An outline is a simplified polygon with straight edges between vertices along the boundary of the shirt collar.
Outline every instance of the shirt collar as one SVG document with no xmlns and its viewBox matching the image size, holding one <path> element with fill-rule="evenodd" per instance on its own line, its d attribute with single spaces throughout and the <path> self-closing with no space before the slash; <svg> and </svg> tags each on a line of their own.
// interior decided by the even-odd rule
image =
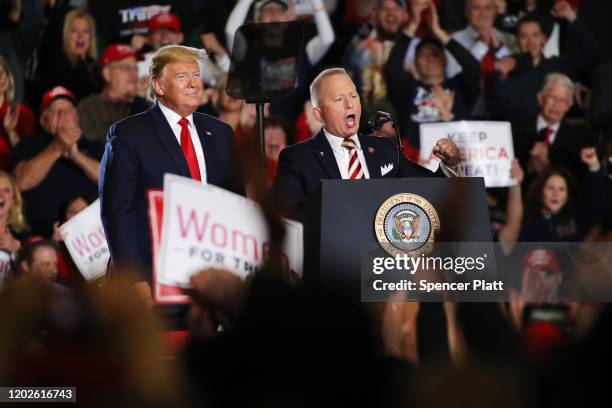
<svg viewBox="0 0 612 408">
<path fill-rule="evenodd" d="M 323 127 L 323 132 L 331 147 L 334 152 L 342 152 L 346 150 L 346 149 L 342 147 L 342 142 L 344 138 L 336 136 L 330 133 Z M 355 144 L 357 150 L 361 150 L 359 139 L 355 133 L 350 138 Z"/>
<path fill-rule="evenodd" d="M 167 119 L 170 125 L 173 126 L 178 125 L 179 120 L 183 117 L 159 101 L 158 102 L 159 106 L 166 119 Z M 190 127 L 193 127 L 193 114 L 189 114 L 186 118 L 189 122 Z"/>
<path fill-rule="evenodd" d="M 546 128 L 551 128 L 556 134 L 560 126 L 560 122 L 558 122 L 552 126 L 547 123 L 541 114 L 539 114 L 537 118 L 537 124 L 536 124 L 538 132 Z"/>
</svg>

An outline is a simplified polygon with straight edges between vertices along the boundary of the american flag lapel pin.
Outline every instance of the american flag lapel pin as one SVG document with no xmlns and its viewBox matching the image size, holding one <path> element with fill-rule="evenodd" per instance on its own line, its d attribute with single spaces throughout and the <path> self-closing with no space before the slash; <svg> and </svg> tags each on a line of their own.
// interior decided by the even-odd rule
<svg viewBox="0 0 612 408">
<path fill-rule="evenodd" d="M 368 147 L 367 151 L 369 152 L 367 153 L 371 153 L 371 154 L 375 152 L 375 149 L 372 147 Z"/>
</svg>

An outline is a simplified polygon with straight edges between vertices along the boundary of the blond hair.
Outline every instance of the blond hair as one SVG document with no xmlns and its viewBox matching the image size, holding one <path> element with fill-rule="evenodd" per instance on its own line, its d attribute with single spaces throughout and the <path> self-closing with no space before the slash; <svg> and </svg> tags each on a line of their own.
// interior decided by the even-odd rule
<svg viewBox="0 0 612 408">
<path fill-rule="evenodd" d="M 322 83 L 325 78 L 335 75 L 345 75 L 350 78 L 346 70 L 343 68 L 335 67 L 337 68 L 331 68 L 324 70 L 320 73 L 317 76 L 312 82 L 310 86 L 310 99 L 313 107 L 317 107 L 319 103 L 319 96 L 321 88 Z"/>
<path fill-rule="evenodd" d="M 169 45 L 161 48 L 153 55 L 151 63 L 149 67 L 150 80 L 149 85 L 149 93 L 152 98 L 158 97 L 151 83 L 154 79 L 159 79 L 162 75 L 164 67 L 170 63 L 181 62 L 199 62 L 202 58 L 200 50 L 191 47 L 176 45 Z"/>
<path fill-rule="evenodd" d="M 14 78 L 11 71 L 8 63 L 4 56 L 0 55 L 0 68 L 4 71 L 7 78 L 7 87 L 4 96 L 6 98 L 6 102 L 10 105 L 14 103 L 15 94 L 14 93 L 15 87 L 14 82 Z"/>
<path fill-rule="evenodd" d="M 14 199 L 14 203 L 9 212 L 7 224 L 15 231 L 18 232 L 23 232 L 29 228 L 23 214 L 23 201 L 21 193 L 15 180 L 13 176 L 8 173 L 4 171 L 0 170 L 0 178 L 4 178 L 8 179 L 11 185 L 13 195 Z"/>
<path fill-rule="evenodd" d="M 96 60 L 98 56 L 96 29 L 95 21 L 91 14 L 84 10 L 75 9 L 67 13 L 64 19 L 63 34 L 63 49 L 69 60 L 74 64 L 77 60 L 77 56 L 70 54 L 67 49 L 68 39 L 70 35 L 73 22 L 79 18 L 85 19 L 89 25 L 91 38 L 90 45 L 87 54 L 90 58 Z"/>
</svg>

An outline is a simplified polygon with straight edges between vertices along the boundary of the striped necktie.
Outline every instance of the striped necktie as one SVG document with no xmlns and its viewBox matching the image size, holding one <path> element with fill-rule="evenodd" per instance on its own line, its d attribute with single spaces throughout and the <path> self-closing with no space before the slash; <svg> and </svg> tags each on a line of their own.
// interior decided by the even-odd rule
<svg viewBox="0 0 612 408">
<path fill-rule="evenodd" d="M 342 146 L 348 150 L 349 152 L 348 177 L 350 179 L 361 179 L 366 178 L 361 164 L 358 155 L 355 143 L 351 138 L 345 138 L 342 142 Z"/>
</svg>

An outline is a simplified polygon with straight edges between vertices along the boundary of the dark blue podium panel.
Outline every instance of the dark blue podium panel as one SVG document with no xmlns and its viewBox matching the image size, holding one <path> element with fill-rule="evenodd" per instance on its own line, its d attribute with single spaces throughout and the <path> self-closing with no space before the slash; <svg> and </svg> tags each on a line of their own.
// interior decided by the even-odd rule
<svg viewBox="0 0 612 408">
<path fill-rule="evenodd" d="M 304 277 L 307 283 L 340 286 L 358 296 L 360 284 L 360 264 L 363 252 L 378 248 L 384 253 L 378 242 L 375 231 L 375 219 L 382 205 L 397 194 L 415 195 L 426 200 L 437 213 L 440 228 L 431 239 L 435 242 L 491 242 L 492 238 L 484 183 L 482 178 L 432 178 L 349 180 L 322 180 L 320 189 L 307 200 L 304 219 L 305 254 Z"/>
</svg>

